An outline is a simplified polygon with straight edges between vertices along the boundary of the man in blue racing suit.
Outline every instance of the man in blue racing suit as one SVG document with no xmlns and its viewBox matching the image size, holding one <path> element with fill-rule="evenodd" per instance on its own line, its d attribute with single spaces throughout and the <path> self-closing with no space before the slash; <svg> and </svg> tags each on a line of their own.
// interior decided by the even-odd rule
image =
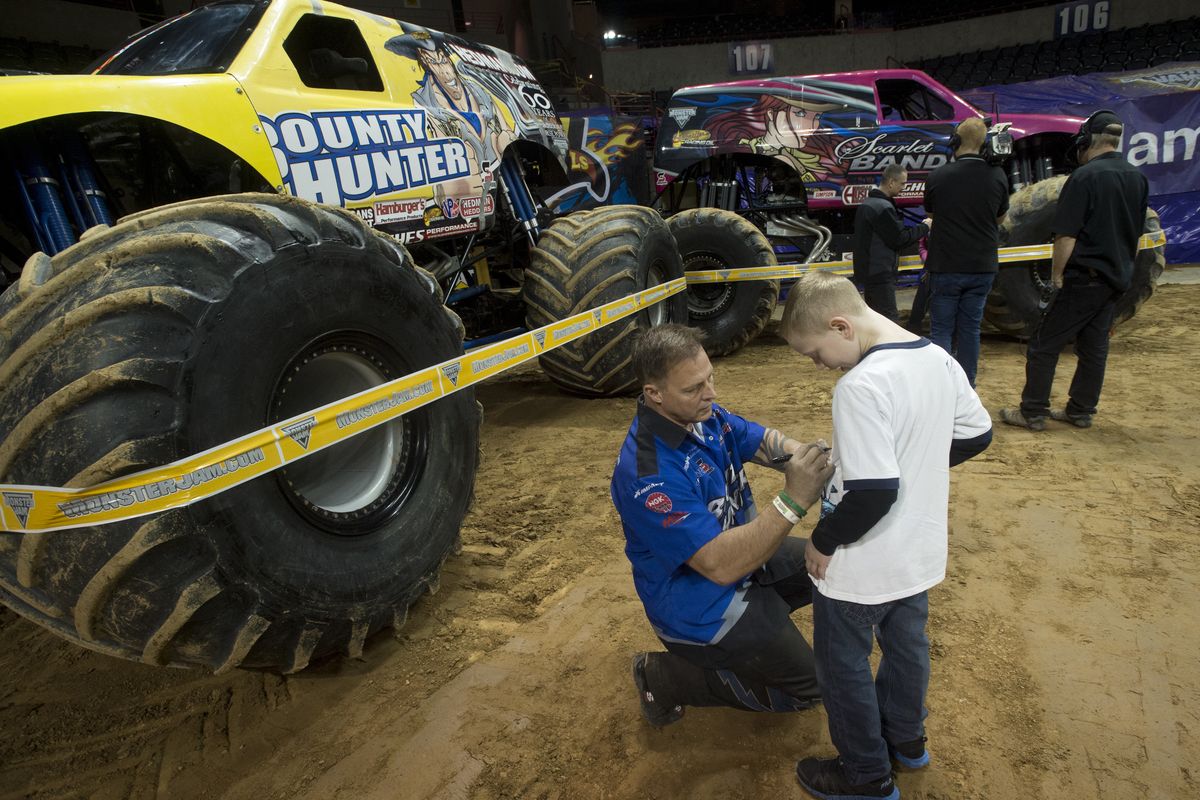
<svg viewBox="0 0 1200 800">
<path fill-rule="evenodd" d="M 644 716 L 657 728 L 680 719 L 685 706 L 725 706 L 754 711 L 789 711 L 812 707 L 820 697 L 811 647 L 789 617 L 791 612 L 811 602 L 812 585 L 804 565 L 805 540 L 787 534 L 816 500 L 832 472 L 824 443 L 802 444 L 777 431 L 741 418 L 716 404 L 712 366 L 703 348 L 700 331 L 678 325 L 663 325 L 644 332 L 635 350 L 634 365 L 644 390 L 614 471 L 610 493 L 622 521 L 635 586 L 650 622 L 667 651 L 635 654 L 632 670 Z M 761 514 L 757 512 L 743 465 L 747 460 L 784 472 L 785 486 Z"/>
</svg>

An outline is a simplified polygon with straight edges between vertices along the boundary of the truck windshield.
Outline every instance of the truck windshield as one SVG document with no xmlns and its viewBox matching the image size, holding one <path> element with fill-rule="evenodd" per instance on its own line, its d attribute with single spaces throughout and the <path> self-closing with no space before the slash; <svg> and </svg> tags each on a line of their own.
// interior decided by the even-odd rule
<svg viewBox="0 0 1200 800">
<path fill-rule="evenodd" d="M 227 69 L 265 10 L 267 1 L 233 0 L 203 6 L 188 13 L 165 21 L 135 35 L 120 47 L 102 57 L 89 71 L 98 74 L 131 75 L 156 75 L 223 72 Z"/>
</svg>

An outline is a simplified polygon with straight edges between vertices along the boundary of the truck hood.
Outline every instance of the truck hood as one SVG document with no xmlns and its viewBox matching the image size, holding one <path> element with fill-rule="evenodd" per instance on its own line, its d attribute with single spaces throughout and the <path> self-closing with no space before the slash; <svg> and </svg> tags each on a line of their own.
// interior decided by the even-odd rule
<svg viewBox="0 0 1200 800">
<path fill-rule="evenodd" d="M 1011 131 L 1015 139 L 1037 134 L 1050 133 L 1060 133 L 1070 135 L 1076 134 L 1085 119 L 1077 117 L 1062 115 L 1020 114 L 1006 114 L 1001 111 L 997 116 L 996 122 L 1006 122 L 1011 124 Z"/>
</svg>

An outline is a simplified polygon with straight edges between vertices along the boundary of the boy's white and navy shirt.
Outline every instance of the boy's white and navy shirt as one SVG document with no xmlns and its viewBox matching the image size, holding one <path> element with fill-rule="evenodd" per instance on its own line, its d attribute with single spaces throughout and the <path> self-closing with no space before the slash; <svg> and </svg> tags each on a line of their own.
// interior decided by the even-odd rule
<svg viewBox="0 0 1200 800">
<path fill-rule="evenodd" d="M 766 429 L 714 404 L 712 416 L 688 430 L 661 416 L 642 400 L 620 452 L 611 483 L 611 497 L 622 521 L 635 588 L 659 637 L 688 644 L 715 644 L 737 622 L 745 608 L 745 581 L 729 586 L 719 585 L 692 569 L 686 563 L 697 551 L 723 531 L 749 522 L 757 515 L 743 464 L 759 449 Z"/>
<path fill-rule="evenodd" d="M 897 491 L 896 500 L 882 519 L 857 541 L 836 547 L 825 578 L 814 583 L 824 596 L 864 604 L 878 604 L 917 594 L 944 580 L 946 566 L 950 452 L 953 443 L 990 435 L 991 420 L 958 364 L 946 351 L 924 338 L 910 342 L 884 344 L 871 349 L 838 381 L 833 394 L 833 459 L 835 471 L 823 495 L 822 516 L 829 515 L 849 492 L 872 489 Z"/>
</svg>

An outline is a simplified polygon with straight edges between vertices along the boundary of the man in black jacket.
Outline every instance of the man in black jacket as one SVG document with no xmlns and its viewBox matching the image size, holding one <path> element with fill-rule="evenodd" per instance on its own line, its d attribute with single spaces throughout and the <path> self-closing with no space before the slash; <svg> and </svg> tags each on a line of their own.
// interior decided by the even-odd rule
<svg viewBox="0 0 1200 800">
<path fill-rule="evenodd" d="M 930 281 L 931 340 L 953 354 L 974 388 L 980 347 L 980 328 L 986 299 L 998 270 L 998 224 L 1008 210 L 1009 186 L 1003 169 L 989 164 L 980 154 L 986 139 L 987 128 L 982 119 L 973 117 L 961 123 L 955 130 L 961 141 L 953 161 L 932 171 L 927 179 L 924 204 L 926 212 L 937 221 L 929 240 L 926 267 Z"/>
<path fill-rule="evenodd" d="M 854 279 L 863 289 L 864 299 L 870 308 L 893 321 L 898 321 L 895 293 L 898 257 L 899 250 L 918 241 L 929 233 L 928 225 L 923 223 L 911 228 L 905 227 L 893 200 L 903 189 L 907 180 L 907 171 L 901 166 L 893 164 L 884 169 L 880 186 L 871 190 L 867 198 L 857 211 L 855 219 L 853 266 Z"/>
<path fill-rule="evenodd" d="M 1082 124 L 1077 141 L 1081 166 L 1073 172 L 1062 188 L 1052 228 L 1055 234 L 1050 281 L 1057 290 L 1028 346 L 1025 384 L 1019 409 L 1001 409 L 1003 422 L 1039 431 L 1044 429 L 1046 416 L 1083 428 L 1091 427 L 1105 375 L 1110 330 L 1113 324 L 1116 299 L 1131 286 L 1138 243 L 1144 227 L 1148 196 L 1148 180 L 1118 152 L 1123 131 L 1122 121 L 1110 111 L 1098 111 Z M 1050 395 L 1059 353 L 1073 339 L 1078 359 L 1070 389 L 1066 408 L 1050 410 Z"/>
</svg>

